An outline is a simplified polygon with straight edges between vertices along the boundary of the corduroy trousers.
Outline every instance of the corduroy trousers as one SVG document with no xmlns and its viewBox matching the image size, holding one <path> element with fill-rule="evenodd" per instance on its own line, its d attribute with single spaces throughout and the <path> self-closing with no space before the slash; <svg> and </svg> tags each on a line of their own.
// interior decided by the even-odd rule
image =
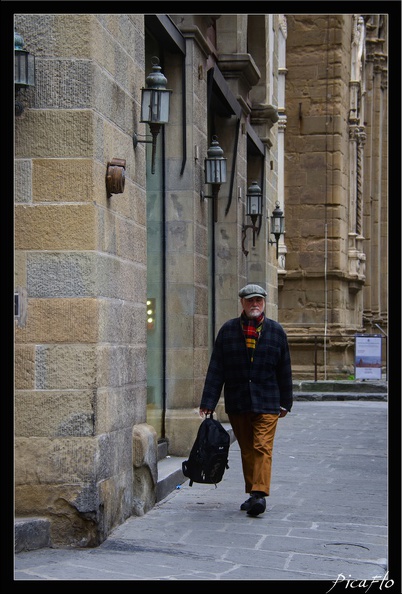
<svg viewBox="0 0 402 594">
<path fill-rule="evenodd" d="M 263 492 L 268 496 L 270 491 L 272 459 L 274 439 L 279 415 L 247 412 L 236 414 L 228 414 L 229 420 L 240 448 L 243 474 L 245 483 L 245 492 L 249 493 L 253 491 L 258 491 Z"/>
</svg>

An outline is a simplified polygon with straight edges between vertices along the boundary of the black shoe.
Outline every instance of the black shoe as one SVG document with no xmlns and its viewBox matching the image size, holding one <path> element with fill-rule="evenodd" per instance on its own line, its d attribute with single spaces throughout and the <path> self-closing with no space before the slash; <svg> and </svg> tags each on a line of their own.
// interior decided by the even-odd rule
<svg viewBox="0 0 402 594">
<path fill-rule="evenodd" d="M 250 498 L 241 504 L 240 509 L 243 511 L 247 511 L 250 509 L 255 498 L 255 496 L 251 496 Z"/>
<path fill-rule="evenodd" d="M 266 501 L 265 497 L 256 497 L 254 496 L 251 501 L 249 509 L 247 510 L 247 514 L 251 516 L 256 516 L 266 511 Z"/>
</svg>

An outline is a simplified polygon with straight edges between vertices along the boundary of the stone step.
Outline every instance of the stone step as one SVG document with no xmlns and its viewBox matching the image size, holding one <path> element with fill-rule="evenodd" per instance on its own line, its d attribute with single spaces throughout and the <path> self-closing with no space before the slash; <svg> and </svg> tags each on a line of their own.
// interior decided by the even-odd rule
<svg viewBox="0 0 402 594">
<path fill-rule="evenodd" d="M 161 501 L 170 493 L 181 486 L 187 479 L 182 472 L 182 462 L 188 458 L 184 458 L 172 456 L 167 456 L 158 462 L 158 478 L 156 498 L 157 502 Z"/>
<path fill-rule="evenodd" d="M 358 401 L 356 400 L 375 401 L 388 401 L 388 394 L 383 392 L 359 393 L 361 392 L 345 392 L 341 391 L 323 392 L 310 390 L 310 391 L 294 392 L 294 401 L 340 401 L 351 400 Z"/>
<path fill-rule="evenodd" d="M 388 382 L 385 380 L 336 380 L 302 381 L 298 380 L 293 382 L 293 388 L 294 394 L 297 394 L 307 392 L 330 392 L 337 393 L 346 392 L 350 394 L 355 393 L 362 393 L 366 394 L 373 393 L 388 393 Z"/>
</svg>

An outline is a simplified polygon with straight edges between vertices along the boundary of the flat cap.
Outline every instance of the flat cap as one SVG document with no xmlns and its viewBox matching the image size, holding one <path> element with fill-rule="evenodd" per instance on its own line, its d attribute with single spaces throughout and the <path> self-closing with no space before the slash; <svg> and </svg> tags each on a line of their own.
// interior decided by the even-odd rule
<svg viewBox="0 0 402 594">
<path fill-rule="evenodd" d="M 242 298 L 248 299 L 253 297 L 260 296 L 265 298 L 267 296 L 267 292 L 260 286 L 256 284 L 247 284 L 246 286 L 242 288 L 239 292 L 239 297 Z"/>
</svg>

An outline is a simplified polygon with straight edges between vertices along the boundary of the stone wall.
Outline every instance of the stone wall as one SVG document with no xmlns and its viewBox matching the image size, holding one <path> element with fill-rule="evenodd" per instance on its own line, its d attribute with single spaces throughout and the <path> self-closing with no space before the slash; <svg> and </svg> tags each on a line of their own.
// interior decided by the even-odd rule
<svg viewBox="0 0 402 594">
<path fill-rule="evenodd" d="M 143 513 L 155 503 L 156 478 L 148 455 L 136 455 L 136 428 L 147 435 L 156 461 L 156 435 L 146 423 L 146 331 L 145 327 L 146 255 L 145 164 L 143 156 L 133 154 L 133 114 L 139 111 L 140 89 L 132 86 L 132 80 L 144 80 L 144 38 L 143 15 L 16 15 L 15 27 L 36 59 L 36 86 L 25 93 L 26 110 L 15 122 L 15 165 L 16 173 L 15 216 L 15 281 L 24 313 L 15 324 L 15 511 L 18 516 L 45 516 L 51 519 L 51 540 L 54 545 L 95 546 L 113 529 L 133 513 Z M 124 193 L 108 196 L 105 184 L 107 165 L 114 157 L 126 160 Z"/>
</svg>

